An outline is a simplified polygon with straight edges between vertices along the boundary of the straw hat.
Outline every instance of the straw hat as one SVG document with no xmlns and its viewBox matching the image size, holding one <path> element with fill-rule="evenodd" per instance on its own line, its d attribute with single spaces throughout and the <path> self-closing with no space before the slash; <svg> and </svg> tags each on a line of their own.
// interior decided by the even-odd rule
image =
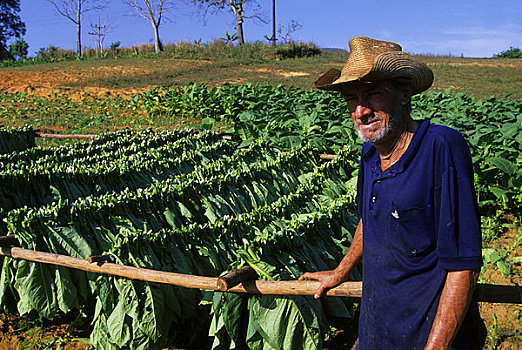
<svg viewBox="0 0 522 350">
<path fill-rule="evenodd" d="M 386 80 L 398 78 L 406 78 L 410 79 L 413 85 L 413 94 L 419 93 L 429 88 L 433 81 L 433 74 L 430 68 L 410 54 L 403 52 L 401 46 L 395 43 L 376 40 L 364 37 L 356 37 L 349 40 L 350 54 L 348 60 L 344 65 L 341 72 L 337 69 L 331 69 L 318 78 L 314 83 L 315 88 L 326 90 L 339 90 L 346 84 L 357 81 L 367 81 Z"/>
</svg>

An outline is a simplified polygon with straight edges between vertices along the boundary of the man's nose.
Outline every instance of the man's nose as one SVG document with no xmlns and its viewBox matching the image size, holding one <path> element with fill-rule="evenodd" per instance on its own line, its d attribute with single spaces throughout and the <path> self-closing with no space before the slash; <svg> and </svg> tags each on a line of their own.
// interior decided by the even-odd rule
<svg viewBox="0 0 522 350">
<path fill-rule="evenodd" d="M 358 118 L 362 117 L 371 113 L 372 112 L 371 109 L 362 104 L 358 104 L 355 109 L 355 116 Z"/>
</svg>

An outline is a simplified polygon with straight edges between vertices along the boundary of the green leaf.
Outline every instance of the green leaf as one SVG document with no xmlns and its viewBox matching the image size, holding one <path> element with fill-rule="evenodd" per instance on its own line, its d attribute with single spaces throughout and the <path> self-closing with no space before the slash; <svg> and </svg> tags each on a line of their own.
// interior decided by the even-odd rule
<svg viewBox="0 0 522 350">
<path fill-rule="evenodd" d="M 327 325 L 323 317 L 316 316 L 322 314 L 320 302 L 311 298 L 299 297 L 255 296 L 249 299 L 249 309 L 250 313 L 249 318 L 251 328 L 248 333 L 249 335 L 247 342 L 255 341 L 253 328 L 259 334 L 263 337 L 263 341 L 268 343 L 273 349 L 321 349 L 323 333 Z"/>
<path fill-rule="evenodd" d="M 511 271 L 510 267 L 503 261 L 502 260 L 498 260 L 497 262 L 496 260 L 496 265 L 500 272 L 506 277 L 507 277 L 510 275 Z"/>
<path fill-rule="evenodd" d="M 489 187 L 489 191 L 491 191 L 498 199 L 502 199 L 504 196 L 510 192 L 510 190 L 506 190 L 496 187 Z"/>
<path fill-rule="evenodd" d="M 102 312 L 94 321 L 94 325 L 93 330 L 91 333 L 90 338 L 92 345 L 97 349 L 116 350 L 120 348 L 110 342 L 111 336 L 108 330 L 107 325 L 107 320 L 105 315 Z"/>
<path fill-rule="evenodd" d="M 510 161 L 506 159 L 497 157 L 493 157 L 486 159 L 486 163 L 487 162 L 493 165 L 497 168 L 510 175 L 513 175 L 517 169 L 516 165 Z"/>
<path fill-rule="evenodd" d="M 169 209 L 167 207 L 163 213 L 167 222 L 171 227 L 172 229 L 176 229 L 178 225 L 176 225 L 176 217 L 174 213 Z"/>
<path fill-rule="evenodd" d="M 125 346 L 131 339 L 131 331 L 129 326 L 127 322 L 126 323 L 127 315 L 125 306 L 126 300 L 120 300 L 115 307 L 107 320 L 107 327 L 108 333 L 110 337 L 111 342 L 115 344 L 119 347 Z"/>
<path fill-rule="evenodd" d="M 248 314 L 246 309 L 247 301 L 244 296 L 227 293 L 222 293 L 222 305 L 221 303 L 222 310 L 223 322 L 229 336 L 232 341 L 232 344 L 237 345 L 244 343 L 247 323 Z"/>
<path fill-rule="evenodd" d="M 74 308 L 79 309 L 79 304 L 77 290 L 72 280 L 69 271 L 65 268 L 57 265 L 55 272 L 56 295 L 59 308 L 62 312 L 66 313 L 70 311 Z"/>
<path fill-rule="evenodd" d="M 214 118 L 206 117 L 208 118 L 204 118 L 201 122 L 201 127 L 205 130 L 213 130 L 216 126 L 216 121 Z"/>
<path fill-rule="evenodd" d="M 2 265 L 2 269 L 0 275 L 0 305 L 4 305 L 5 300 L 7 293 L 8 288 L 11 283 L 10 263 L 11 259 L 12 258 L 6 257 L 4 257 L 3 260 Z"/>
<path fill-rule="evenodd" d="M 18 262 L 14 287 L 18 291 L 20 299 L 18 302 L 18 309 L 21 315 L 26 314 L 33 310 L 37 311 L 39 314 L 48 319 L 52 319 L 57 309 L 57 302 L 54 287 L 53 278 L 50 271 L 54 268 L 40 263 L 35 263 L 23 260 Z"/>
<path fill-rule="evenodd" d="M 77 232 L 75 228 L 71 227 L 54 227 L 54 228 L 49 225 L 46 226 L 52 234 L 50 238 L 64 248 L 67 253 L 71 256 L 78 258 L 86 259 L 92 255 L 92 250 L 88 242 Z"/>
<path fill-rule="evenodd" d="M 165 311 L 169 310 L 165 307 L 165 303 L 168 302 L 164 297 L 162 287 L 156 284 L 145 282 L 139 294 L 143 304 L 140 303 L 139 318 L 139 329 L 154 342 L 158 341 L 162 337 L 166 337 L 169 329 L 173 320 L 173 314 Z"/>
</svg>

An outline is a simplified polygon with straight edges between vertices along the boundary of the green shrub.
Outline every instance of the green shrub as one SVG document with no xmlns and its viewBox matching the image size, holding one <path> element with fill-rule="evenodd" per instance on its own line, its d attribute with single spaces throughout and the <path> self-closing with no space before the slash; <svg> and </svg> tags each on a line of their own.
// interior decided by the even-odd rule
<svg viewBox="0 0 522 350">
<path fill-rule="evenodd" d="M 282 59 L 293 58 L 306 57 L 310 57 L 321 54 L 321 52 L 314 43 L 306 43 L 298 42 L 300 43 L 291 42 L 289 43 L 277 46 L 275 54 L 278 58 Z"/>
<path fill-rule="evenodd" d="M 9 53 L 18 60 L 27 58 L 28 50 L 29 45 L 23 39 L 19 39 L 9 46 Z"/>
<path fill-rule="evenodd" d="M 509 49 L 502 52 L 494 55 L 494 58 L 522 58 L 522 50 L 518 48 L 510 47 Z"/>
</svg>

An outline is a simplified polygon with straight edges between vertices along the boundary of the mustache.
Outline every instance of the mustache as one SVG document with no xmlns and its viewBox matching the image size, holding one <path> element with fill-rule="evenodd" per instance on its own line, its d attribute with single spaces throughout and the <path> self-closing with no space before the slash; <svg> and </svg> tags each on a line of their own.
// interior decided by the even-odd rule
<svg viewBox="0 0 522 350">
<path fill-rule="evenodd" d="M 372 122 L 378 121 L 382 121 L 383 118 L 372 113 L 372 114 L 362 116 L 362 117 L 357 119 L 357 123 L 362 124 L 368 124 Z"/>
</svg>

